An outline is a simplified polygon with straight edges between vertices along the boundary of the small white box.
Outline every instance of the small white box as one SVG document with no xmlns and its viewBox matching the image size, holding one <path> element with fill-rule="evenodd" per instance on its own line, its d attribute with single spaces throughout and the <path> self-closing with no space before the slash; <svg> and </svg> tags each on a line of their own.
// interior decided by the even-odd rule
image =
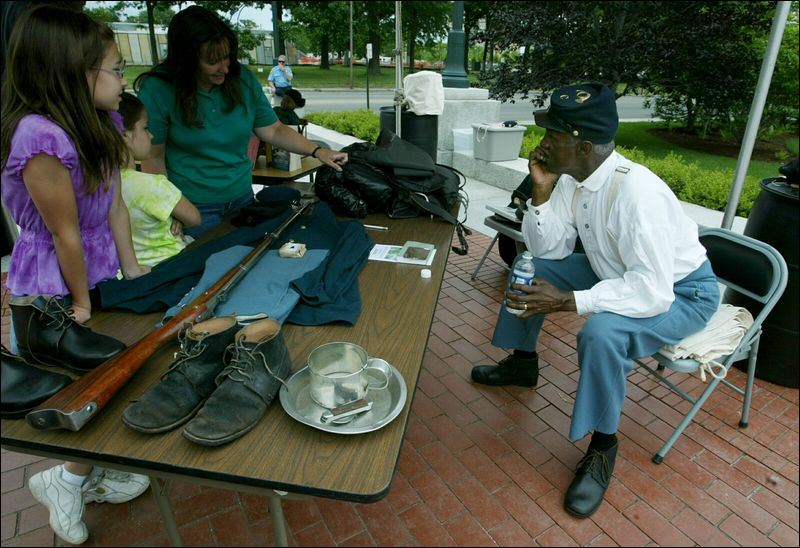
<svg viewBox="0 0 800 548">
<path fill-rule="evenodd" d="M 500 123 L 476 123 L 472 124 L 473 136 L 474 158 L 492 162 L 516 160 L 518 157 L 526 127 L 521 124 L 513 127 L 505 127 Z"/>
<path fill-rule="evenodd" d="M 456 152 L 471 155 L 473 154 L 473 130 L 470 128 L 466 128 L 462 129 L 453 129 L 453 151 Z"/>
</svg>

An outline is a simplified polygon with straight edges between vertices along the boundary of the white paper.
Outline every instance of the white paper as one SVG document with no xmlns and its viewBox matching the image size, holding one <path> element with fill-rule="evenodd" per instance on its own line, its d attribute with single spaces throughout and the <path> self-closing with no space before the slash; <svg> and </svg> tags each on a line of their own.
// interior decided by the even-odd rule
<svg viewBox="0 0 800 548">
<path fill-rule="evenodd" d="M 430 252 L 426 261 L 422 261 L 403 257 L 407 245 L 402 246 L 379 244 L 375 244 L 370 253 L 369 259 L 372 260 L 408 264 L 412 264 L 430 266 L 435 256 L 436 249 L 431 246 Z M 409 243 L 418 243 L 416 242 L 406 242 Z"/>
</svg>

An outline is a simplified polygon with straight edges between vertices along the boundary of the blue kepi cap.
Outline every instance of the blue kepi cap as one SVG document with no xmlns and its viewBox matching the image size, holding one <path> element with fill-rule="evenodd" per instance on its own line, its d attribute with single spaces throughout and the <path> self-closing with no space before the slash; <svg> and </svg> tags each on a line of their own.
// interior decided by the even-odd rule
<svg viewBox="0 0 800 548">
<path fill-rule="evenodd" d="M 579 139 L 599 144 L 604 144 L 613 141 L 619 124 L 615 94 L 605 85 L 598 82 L 566 86 L 554 91 L 550 98 L 550 105 L 548 109 L 534 112 L 535 122 L 538 126 L 556 131 L 570 134 Z"/>
</svg>

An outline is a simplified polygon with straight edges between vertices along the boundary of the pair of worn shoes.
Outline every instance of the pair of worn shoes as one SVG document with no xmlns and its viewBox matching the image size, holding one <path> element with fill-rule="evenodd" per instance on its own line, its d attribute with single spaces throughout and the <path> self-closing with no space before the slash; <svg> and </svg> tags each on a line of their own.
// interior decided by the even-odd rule
<svg viewBox="0 0 800 548">
<path fill-rule="evenodd" d="M 39 472 L 30 478 L 28 485 L 33 497 L 47 508 L 50 514 L 49 523 L 56 535 L 64 541 L 73 544 L 81 544 L 88 539 L 88 529 L 82 520 L 86 503 L 93 502 L 118 504 L 128 502 L 143 493 L 149 487 L 149 478 L 143 475 L 127 473 L 96 467 L 92 471 L 82 486 L 74 485 L 64 480 L 62 475 L 63 465 L 59 465 L 53 468 Z"/>
<path fill-rule="evenodd" d="M 181 336 L 181 347 L 169 369 L 162 377 L 160 382 L 151 388 L 125 410 L 121 419 L 126 425 L 137 431 L 150 434 L 166 432 L 187 423 L 182 433 L 185 438 L 202 445 L 215 446 L 235 440 L 250 431 L 261 419 L 291 370 L 291 360 L 278 322 L 271 319 L 260 320 L 240 328 L 233 316 L 210 319 L 191 326 Z"/>
<path fill-rule="evenodd" d="M 12 320 L 20 357 L 30 364 L 53 366 L 63 366 L 79 374 L 89 372 L 126 348 L 125 344 L 118 340 L 95 332 L 74 320 L 64 302 L 53 297 L 46 298 L 42 296 L 26 296 L 22 297 L 12 297 L 9 304 L 12 312 Z"/>
</svg>

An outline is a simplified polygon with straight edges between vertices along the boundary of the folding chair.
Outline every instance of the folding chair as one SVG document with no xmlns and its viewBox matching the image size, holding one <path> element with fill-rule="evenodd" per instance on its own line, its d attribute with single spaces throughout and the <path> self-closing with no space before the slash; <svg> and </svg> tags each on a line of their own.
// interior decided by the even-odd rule
<svg viewBox="0 0 800 548">
<path fill-rule="evenodd" d="M 699 398 L 694 398 L 667 379 L 659 372 L 668 369 L 683 373 L 697 372 L 701 363 L 692 359 L 670 360 L 658 352 L 651 357 L 659 363 L 656 370 L 638 359 L 634 361 L 693 405 L 669 438 L 651 460 L 658 465 L 721 381 L 744 398 L 739 427 L 747 428 L 762 323 L 781 297 L 787 284 L 788 272 L 785 260 L 775 248 L 758 240 L 721 228 L 701 228 L 699 232 L 700 240 L 706 249 L 710 262 L 719 282 L 725 285 L 728 289 L 745 296 L 763 305 L 756 316 L 756 309 L 749 310 L 754 316 L 754 321 L 732 353 L 717 360 L 723 367 L 725 373 L 739 360 L 748 358 L 747 379 L 744 389 L 734 385 L 724 378 L 711 377 L 707 386 Z"/>
<path fill-rule="evenodd" d="M 498 219 L 496 215 L 489 215 L 484 220 L 484 225 L 495 230 L 496 233 L 491 243 L 487 247 L 476 268 L 472 274 L 470 279 L 475 279 L 484 263 L 489 256 L 500 235 L 504 234 L 517 242 L 521 242 L 524 247 L 524 238 L 520 229 L 521 225 Z M 502 266 L 507 269 L 509 269 L 504 263 Z"/>
</svg>

